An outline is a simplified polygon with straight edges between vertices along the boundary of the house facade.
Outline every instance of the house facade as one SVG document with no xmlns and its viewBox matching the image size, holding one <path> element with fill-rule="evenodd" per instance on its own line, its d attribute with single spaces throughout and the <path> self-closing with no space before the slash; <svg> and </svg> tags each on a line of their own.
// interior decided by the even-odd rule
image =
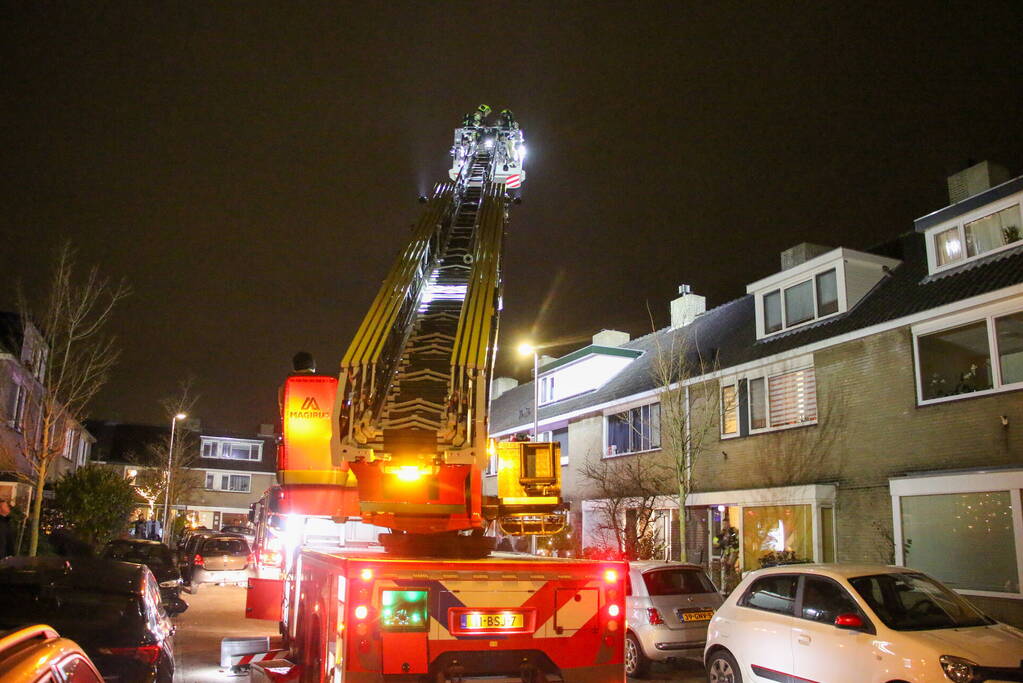
<svg viewBox="0 0 1023 683">
<path fill-rule="evenodd" d="M 970 598 L 995 617 L 1023 625 L 1023 392 L 1023 237 L 1020 233 L 1022 177 L 997 184 L 970 179 L 974 190 L 947 207 L 915 221 L 914 230 L 870 251 L 802 245 L 782 253 L 780 271 L 748 284 L 745 296 L 705 312 L 702 298 L 685 290 L 672 304 L 672 326 L 632 341 L 619 332 L 617 348 L 633 356 L 627 363 L 602 359 L 599 374 L 593 358 L 609 356 L 606 342 L 582 349 L 569 363 L 540 366 L 539 430 L 562 442 L 564 490 L 582 546 L 601 544 L 600 504 L 584 471 L 588 463 L 644 457 L 674 465 L 661 441 L 666 424 L 656 367 L 665 354 L 684 353 L 692 372 L 678 384 L 689 400 L 691 451 L 692 487 L 684 506 L 687 556 L 724 577 L 726 566 L 736 574 L 782 560 L 894 563 L 927 571 Z M 532 431 L 533 383 L 494 393 L 491 435 L 503 438 Z M 679 555 L 677 486 L 673 475 L 665 477 L 653 527 L 666 557 Z M 565 367 L 590 362 L 589 385 L 565 383 Z M 969 184 L 953 176 L 949 188 Z"/>
<path fill-rule="evenodd" d="M 0 312 L 0 472 L 7 482 L 0 482 L 0 495 L 14 496 L 20 504 L 27 506 L 32 486 L 24 481 L 33 478 L 32 449 L 41 447 L 43 433 L 43 399 L 46 390 L 44 383 L 49 350 L 43 337 L 32 323 L 25 323 L 19 314 Z M 52 481 L 67 472 L 73 471 L 88 460 L 94 439 L 87 429 L 74 420 L 64 419 L 54 425 L 53 443 L 60 448 L 60 456 L 51 460 L 46 480 Z"/>
<path fill-rule="evenodd" d="M 247 434 L 201 429 L 198 423 L 185 421 L 175 436 L 187 449 L 181 457 L 187 465 L 176 473 L 189 479 L 181 492 L 180 498 L 171 508 L 171 518 L 184 514 L 193 525 L 219 530 L 224 526 L 248 524 L 249 505 L 258 500 L 266 490 L 276 483 L 276 456 L 277 438 L 271 425 L 262 425 L 258 434 Z M 101 422 L 89 423 L 97 438 L 94 460 L 117 469 L 127 478 L 142 482 L 146 480 L 145 470 L 152 470 L 163 476 L 169 427 Z M 162 518 L 162 510 L 147 510 L 141 506 L 140 516 Z"/>
</svg>

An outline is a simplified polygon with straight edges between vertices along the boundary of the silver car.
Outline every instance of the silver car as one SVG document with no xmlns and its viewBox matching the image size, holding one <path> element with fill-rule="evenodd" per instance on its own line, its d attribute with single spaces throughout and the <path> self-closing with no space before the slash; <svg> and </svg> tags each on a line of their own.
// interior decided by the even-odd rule
<svg viewBox="0 0 1023 683">
<path fill-rule="evenodd" d="M 626 611 L 628 628 L 625 646 L 625 667 L 627 676 L 639 678 L 647 676 L 652 661 L 666 661 L 683 658 L 701 659 L 709 623 L 715 611 L 722 603 L 722 598 L 702 567 L 697 565 L 663 562 L 631 562 L 626 591 Z"/>
<path fill-rule="evenodd" d="M 217 534 L 202 539 L 197 543 L 195 555 L 189 559 L 191 571 L 190 576 L 191 591 L 195 592 L 202 583 L 246 583 L 248 578 L 248 568 L 251 557 L 248 542 L 242 537 L 237 535 Z"/>
</svg>

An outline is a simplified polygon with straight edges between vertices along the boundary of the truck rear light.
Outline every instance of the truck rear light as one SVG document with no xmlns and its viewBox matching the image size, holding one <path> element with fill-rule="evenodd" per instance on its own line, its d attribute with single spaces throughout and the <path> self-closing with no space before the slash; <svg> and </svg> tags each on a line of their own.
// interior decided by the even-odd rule
<svg viewBox="0 0 1023 683">
<path fill-rule="evenodd" d="M 609 616 L 615 618 L 620 615 L 621 610 L 618 604 L 613 603 L 608 606 L 607 612 Z"/>
<path fill-rule="evenodd" d="M 360 578 L 364 581 L 368 581 L 372 580 L 373 576 L 373 570 L 369 568 L 363 568 L 360 572 Z"/>
<path fill-rule="evenodd" d="M 647 608 L 647 616 L 649 625 L 660 625 L 665 624 L 659 612 L 656 608 Z"/>
<path fill-rule="evenodd" d="M 196 554 L 193 559 L 193 566 L 204 567 L 204 557 L 200 554 Z"/>
<path fill-rule="evenodd" d="M 367 618 L 369 613 L 369 608 L 365 605 L 357 605 L 353 611 L 354 618 L 358 620 L 363 620 Z"/>
<path fill-rule="evenodd" d="M 152 665 L 156 663 L 161 653 L 161 647 L 158 645 L 146 645 L 145 646 L 118 648 L 99 648 L 98 652 L 109 655 L 127 657 L 134 659 L 148 665 Z"/>
<path fill-rule="evenodd" d="M 604 572 L 604 579 L 606 583 L 612 584 L 618 582 L 618 574 L 616 570 L 612 569 L 609 569 Z"/>
</svg>

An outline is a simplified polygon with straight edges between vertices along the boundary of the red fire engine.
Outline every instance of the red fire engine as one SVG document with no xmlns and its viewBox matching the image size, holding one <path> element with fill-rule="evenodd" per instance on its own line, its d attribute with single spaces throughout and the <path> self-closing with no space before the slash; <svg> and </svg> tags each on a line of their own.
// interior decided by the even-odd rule
<svg viewBox="0 0 1023 683">
<path fill-rule="evenodd" d="M 286 380 L 281 396 L 283 437 L 278 456 L 278 486 L 268 493 L 258 517 L 257 562 L 270 568 L 250 583 L 247 615 L 279 620 L 289 657 L 253 665 L 252 681 L 441 683 L 472 678 L 513 679 L 524 683 L 624 681 L 624 564 L 493 552 L 496 537 L 485 532 L 494 525 L 505 535 L 553 534 L 564 528 L 567 510 L 560 497 L 560 457 L 557 444 L 533 442 L 490 443 L 487 432 L 490 376 L 495 354 L 501 295 L 501 256 L 512 196 L 524 177 L 522 131 L 507 109 L 496 126 L 485 122 L 490 107 L 483 107 L 455 132 L 453 182 L 438 183 L 411 235 L 342 359 L 340 377 L 318 375 L 306 353 L 296 356 L 296 372 Z M 355 523 L 384 528 L 377 547 L 356 547 L 343 533 L 316 547 L 314 526 Z M 483 496 L 481 475 L 491 456 L 498 462 L 497 496 Z"/>
</svg>

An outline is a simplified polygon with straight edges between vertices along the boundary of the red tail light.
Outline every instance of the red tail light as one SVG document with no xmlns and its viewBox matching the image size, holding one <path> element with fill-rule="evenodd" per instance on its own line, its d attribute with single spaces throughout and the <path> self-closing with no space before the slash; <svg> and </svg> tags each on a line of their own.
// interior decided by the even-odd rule
<svg viewBox="0 0 1023 683">
<path fill-rule="evenodd" d="M 193 560 L 193 566 L 204 567 L 204 558 L 200 554 L 196 554 Z"/>
<path fill-rule="evenodd" d="M 647 608 L 648 621 L 649 625 L 658 625 L 665 624 L 659 612 L 656 608 Z"/>
<path fill-rule="evenodd" d="M 103 654 L 133 658 L 148 665 L 152 665 L 156 663 L 161 653 L 161 647 L 158 645 L 148 645 L 144 646 L 120 648 L 99 648 L 98 651 Z"/>
</svg>

